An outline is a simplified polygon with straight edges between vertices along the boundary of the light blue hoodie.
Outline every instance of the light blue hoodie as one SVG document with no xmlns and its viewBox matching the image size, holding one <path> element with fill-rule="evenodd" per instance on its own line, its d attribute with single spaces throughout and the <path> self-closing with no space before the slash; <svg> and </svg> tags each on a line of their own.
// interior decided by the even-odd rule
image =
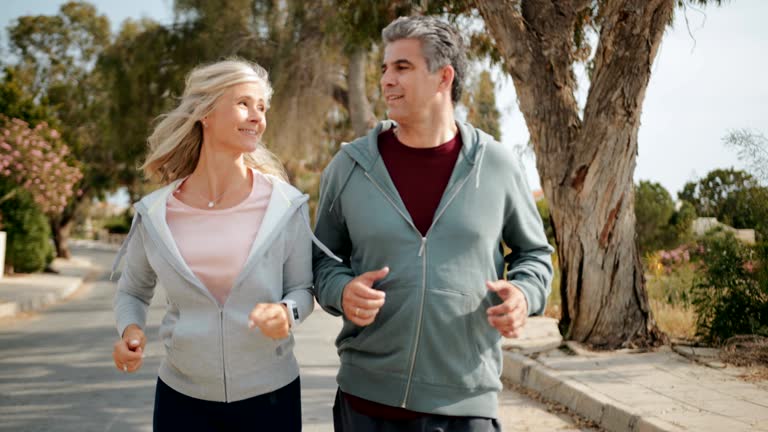
<svg viewBox="0 0 768 432">
<path fill-rule="evenodd" d="M 361 328 L 346 320 L 336 342 L 341 361 L 338 382 L 343 391 L 372 401 L 421 412 L 458 416 L 496 417 L 502 361 L 499 332 L 488 323 L 486 309 L 501 302 L 497 295 L 488 292 L 484 281 L 507 278 L 522 290 L 527 300 L 530 314 L 542 314 L 550 287 L 552 270 L 549 245 L 523 171 L 512 150 L 468 124 L 458 123 L 463 146 L 428 233 L 424 237 L 416 228 L 391 179 L 378 150 L 378 135 L 394 125 L 390 121 L 381 123 L 367 135 L 343 147 L 323 173 L 315 234 L 343 263 L 336 262 L 317 248 L 314 253 L 315 288 L 319 304 L 331 314 L 342 315 L 341 299 L 344 286 L 357 275 L 389 265 L 391 272 L 374 287 L 387 293 L 385 303 L 372 324 Z M 513 250 L 504 258 L 502 242 Z"/>
<path fill-rule="evenodd" d="M 248 329 L 249 313 L 257 303 L 294 302 L 298 311 L 297 324 L 306 318 L 313 310 L 311 258 L 311 231 L 308 223 L 307 196 L 277 178 L 269 176 L 273 190 L 263 221 L 243 268 L 235 281 L 225 304 L 221 306 L 185 263 L 166 223 L 166 204 L 170 194 L 178 187 L 179 180 L 148 195 L 135 205 L 136 214 L 131 230 L 115 262 L 116 268 L 122 256 L 126 254 L 126 265 L 119 280 L 114 305 L 119 335 L 132 322 L 145 328 L 147 311 L 156 283 L 161 283 L 167 292 L 166 312 L 160 327 L 160 334 L 166 353 L 159 370 L 159 376 L 167 384 L 181 393 L 203 400 L 227 402 L 237 401 L 276 390 L 292 382 L 298 375 L 299 369 L 292 351 L 294 344 L 293 336 L 276 341 L 261 334 L 258 328 Z M 240 227 L 221 227 L 236 230 Z M 199 233 L 204 236 L 217 233 Z"/>
</svg>

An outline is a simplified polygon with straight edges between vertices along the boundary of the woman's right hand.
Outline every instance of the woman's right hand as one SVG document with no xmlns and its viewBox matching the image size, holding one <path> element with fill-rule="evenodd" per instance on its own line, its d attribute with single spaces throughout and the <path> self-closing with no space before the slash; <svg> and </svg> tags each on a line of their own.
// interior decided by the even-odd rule
<svg viewBox="0 0 768 432">
<path fill-rule="evenodd" d="M 146 342 L 145 335 L 142 329 L 135 324 L 131 324 L 124 330 L 122 339 L 117 341 L 114 345 L 113 350 L 113 358 L 116 368 L 123 372 L 135 372 L 143 365 L 144 350 Z"/>
</svg>

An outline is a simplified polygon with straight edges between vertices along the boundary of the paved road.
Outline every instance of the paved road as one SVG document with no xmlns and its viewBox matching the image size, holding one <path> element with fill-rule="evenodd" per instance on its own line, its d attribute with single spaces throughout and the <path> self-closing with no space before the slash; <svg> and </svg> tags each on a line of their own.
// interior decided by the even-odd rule
<svg viewBox="0 0 768 432">
<path fill-rule="evenodd" d="M 114 369 L 111 359 L 111 346 L 116 337 L 111 306 L 115 283 L 109 281 L 107 271 L 115 253 L 75 248 L 76 255 L 85 256 L 104 269 L 73 298 L 42 313 L 21 319 L 0 321 L 0 431 L 60 431 L 64 432 L 111 431 L 131 432 L 150 431 L 154 388 L 162 348 L 157 336 L 157 327 L 163 312 L 162 292 L 158 293 L 150 310 L 146 361 L 143 368 L 136 374 L 123 374 Z M 341 323 L 318 308 L 296 333 L 297 344 L 296 353 L 302 368 L 304 430 L 310 432 L 332 432 L 331 409 L 336 386 L 334 376 L 339 363 L 332 343 Z M 530 431 L 575 430 L 570 418 L 551 414 L 541 405 L 511 391 L 504 391 L 501 400 L 501 418 L 505 431 Z"/>
</svg>

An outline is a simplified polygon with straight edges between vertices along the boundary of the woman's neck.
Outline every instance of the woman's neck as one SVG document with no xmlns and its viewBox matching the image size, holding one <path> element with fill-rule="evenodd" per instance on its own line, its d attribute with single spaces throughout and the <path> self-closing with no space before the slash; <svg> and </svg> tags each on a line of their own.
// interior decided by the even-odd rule
<svg viewBox="0 0 768 432">
<path fill-rule="evenodd" d="M 183 187 L 187 200 L 196 203 L 201 207 L 205 206 L 209 208 L 218 207 L 228 207 L 241 201 L 250 192 L 250 181 L 248 169 L 241 154 L 236 157 L 221 153 L 212 153 L 201 152 L 200 158 L 195 169 L 184 183 Z"/>
</svg>

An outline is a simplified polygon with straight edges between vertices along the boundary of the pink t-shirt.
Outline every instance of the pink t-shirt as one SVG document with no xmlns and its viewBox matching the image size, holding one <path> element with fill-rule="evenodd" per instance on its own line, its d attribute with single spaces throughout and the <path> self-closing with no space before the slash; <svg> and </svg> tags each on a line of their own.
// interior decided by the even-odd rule
<svg viewBox="0 0 768 432">
<path fill-rule="evenodd" d="M 233 284 L 243 267 L 262 223 L 272 192 L 272 184 L 264 175 L 255 170 L 251 170 L 253 181 L 251 194 L 242 202 L 233 207 L 222 209 L 198 209 L 183 203 L 172 194 L 167 203 L 166 220 L 181 256 L 198 279 L 202 282 L 221 305 L 225 303 Z"/>
</svg>

